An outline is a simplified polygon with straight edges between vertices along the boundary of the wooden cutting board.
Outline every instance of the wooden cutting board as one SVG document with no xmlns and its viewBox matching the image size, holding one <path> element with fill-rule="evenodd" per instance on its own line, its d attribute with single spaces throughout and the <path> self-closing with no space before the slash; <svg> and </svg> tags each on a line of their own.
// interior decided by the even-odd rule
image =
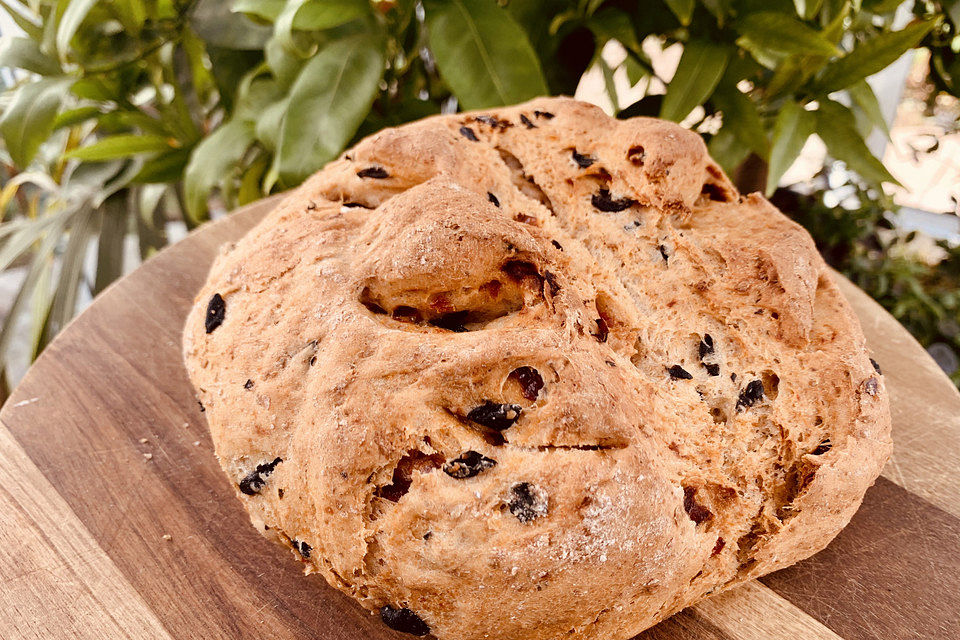
<svg viewBox="0 0 960 640">
<path fill-rule="evenodd" d="M 205 423 L 180 360 L 180 334 L 184 317 L 220 244 L 239 238 L 272 207 L 273 199 L 244 208 L 170 247 L 106 291 L 48 347 L 0 412 L 0 638 L 183 639 L 308 639 L 329 640 L 402 638 L 315 576 L 304 578 L 286 551 L 267 542 L 252 527 L 215 460 Z M 874 355 L 886 374 L 893 405 L 895 454 L 852 522 L 825 551 L 798 565 L 696 605 L 639 636 L 644 640 L 960 639 L 960 395 L 925 352 L 896 321 L 859 290 L 841 279 L 842 289 L 857 310 Z"/>
</svg>

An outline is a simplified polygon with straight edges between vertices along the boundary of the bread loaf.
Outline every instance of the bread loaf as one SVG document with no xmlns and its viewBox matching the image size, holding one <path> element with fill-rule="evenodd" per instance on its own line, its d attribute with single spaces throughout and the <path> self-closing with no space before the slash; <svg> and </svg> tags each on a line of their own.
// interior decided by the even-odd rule
<svg viewBox="0 0 960 640">
<path fill-rule="evenodd" d="M 222 251 L 186 323 L 185 361 L 206 413 L 219 460 L 258 529 L 397 630 L 449 640 L 625 639 L 711 594 L 799 561 L 823 548 L 851 518 L 891 451 L 887 394 L 856 320 L 806 232 L 757 194 L 740 195 L 692 132 L 656 119 L 613 120 L 589 104 L 559 97 L 483 112 L 438 116 L 370 136 L 306 181 L 240 242 Z"/>
</svg>

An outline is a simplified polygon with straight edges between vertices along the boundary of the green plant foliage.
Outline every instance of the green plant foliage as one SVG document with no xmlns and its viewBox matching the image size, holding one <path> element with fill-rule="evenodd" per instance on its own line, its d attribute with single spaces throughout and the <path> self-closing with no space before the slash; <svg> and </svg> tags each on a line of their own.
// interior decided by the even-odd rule
<svg viewBox="0 0 960 640">
<path fill-rule="evenodd" d="M 526 35 L 509 13 L 487 0 L 424 0 L 429 42 L 442 78 L 466 109 L 476 109 L 519 102 L 547 93 L 547 87 L 536 55 Z"/>
<path fill-rule="evenodd" d="M 206 212 L 208 193 L 223 180 L 224 175 L 230 173 L 231 167 L 238 163 L 254 139 L 254 123 L 251 119 L 237 118 L 219 128 L 197 146 L 187 166 L 185 184 L 185 202 L 187 218 L 192 225 L 199 224 Z"/>
<path fill-rule="evenodd" d="M 861 80 L 847 87 L 847 91 L 852 101 L 860 110 L 871 125 L 881 130 L 889 140 L 889 129 L 888 124 L 884 118 L 877 98 L 873 90 L 865 80 Z"/>
<path fill-rule="evenodd" d="M 674 76 L 670 83 L 661 111 L 660 116 L 668 120 L 679 121 L 686 117 L 693 109 L 700 105 L 711 95 L 718 84 L 725 70 L 731 53 L 731 49 L 701 40 L 690 40 L 685 46 Z"/>
<path fill-rule="evenodd" d="M 764 123 L 760 115 L 756 102 L 748 95 L 734 86 L 727 85 L 714 93 L 713 104 L 723 114 L 724 128 L 733 133 L 740 142 L 753 153 L 766 160 L 769 158 L 769 143 Z"/>
<path fill-rule="evenodd" d="M 615 78 L 624 73 L 632 82 L 661 80 L 645 52 L 647 43 L 683 46 L 680 64 L 664 95 L 646 95 L 621 115 L 658 115 L 681 121 L 701 113 L 721 128 L 709 141 L 710 152 L 731 172 L 752 155 L 769 162 L 769 192 L 811 134 L 820 133 L 831 150 L 874 187 L 891 177 L 863 143 L 866 126 L 885 130 L 875 97 L 863 79 L 918 44 L 929 48 L 931 74 L 939 89 L 957 93 L 960 77 L 956 29 L 958 1 L 918 0 L 914 20 L 900 31 L 889 28 L 898 3 L 879 0 L 385 0 L 2 0 L 0 6 L 25 33 L 0 44 L 0 64 L 15 81 L 0 97 L 0 170 L 6 182 L 0 192 L 0 267 L 21 266 L 27 277 L 0 337 L 0 372 L 5 368 L 12 323 L 30 314 L 35 354 L 73 314 L 82 292 L 96 293 L 123 272 L 122 241 L 133 234 L 143 258 L 166 244 L 166 223 L 181 219 L 191 228 L 209 218 L 211 202 L 226 210 L 296 184 L 364 135 L 446 110 L 494 107 L 546 94 L 573 93 L 584 71 L 598 69 L 613 105 L 619 106 Z M 623 44 L 627 58 L 614 67 L 598 54 L 610 40 Z M 87 278 L 82 267 L 96 254 L 96 272 Z"/>
<path fill-rule="evenodd" d="M 682 26 L 689 26 L 696 4 L 695 0 L 664 0 L 669 8 L 674 14 Z"/>
<path fill-rule="evenodd" d="M 44 54 L 41 50 L 38 43 L 28 38 L 20 37 L 8 37 L 4 43 L 0 44 L 0 67 L 17 68 L 45 76 L 52 76 L 60 74 L 62 70 L 57 62 Z"/>
<path fill-rule="evenodd" d="M 766 195 L 771 195 L 774 191 L 781 178 L 799 154 L 805 142 L 815 129 L 814 117 L 811 113 L 806 111 L 798 102 L 788 101 L 783 104 L 776 118 L 773 131 L 773 137 L 768 168 L 766 188 Z"/>
<path fill-rule="evenodd" d="M 118 134 L 103 137 L 88 145 L 76 148 L 64 154 L 64 158 L 88 161 L 102 161 L 120 159 L 142 154 L 157 154 L 171 149 L 170 140 L 164 136 L 135 134 Z"/>
<path fill-rule="evenodd" d="M 3 137 L 6 148 L 16 166 L 25 167 L 31 163 L 42 142 L 48 138 L 51 132 L 61 104 L 62 96 L 68 85 L 68 81 L 61 77 L 49 77 L 25 84 L 14 91 L 0 119 L 0 133 Z"/>
<path fill-rule="evenodd" d="M 816 54 L 830 56 L 837 54 L 839 50 L 820 31 L 789 15 L 772 11 L 748 14 L 739 18 L 737 24 L 738 31 L 742 34 L 738 42 L 744 48 L 750 51 L 762 63 L 766 60 L 775 60 L 778 54 Z"/>
<path fill-rule="evenodd" d="M 831 62 L 825 67 L 817 85 L 820 90 L 827 93 L 845 88 L 882 69 L 893 62 L 908 50 L 916 46 L 921 40 L 937 23 L 932 20 L 911 24 L 900 31 L 883 33 L 858 45 L 849 53 Z"/>
<path fill-rule="evenodd" d="M 843 161 L 871 183 L 896 182 L 879 160 L 871 154 L 856 126 L 854 114 L 846 107 L 832 100 L 824 100 L 816 111 L 816 131 L 823 140 L 831 154 L 836 158 Z"/>
<path fill-rule="evenodd" d="M 377 93 L 377 88 L 383 74 L 384 60 L 380 38 L 364 33 L 339 40 L 311 59 L 290 89 L 289 100 L 285 102 L 276 145 L 275 166 L 279 179 L 284 186 L 294 186 L 338 154 L 357 131 Z"/>
</svg>

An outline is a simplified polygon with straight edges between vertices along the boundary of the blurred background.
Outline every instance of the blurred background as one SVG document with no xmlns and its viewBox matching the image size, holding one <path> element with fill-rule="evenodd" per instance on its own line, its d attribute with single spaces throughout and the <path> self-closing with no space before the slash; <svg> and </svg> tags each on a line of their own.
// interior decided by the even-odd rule
<svg viewBox="0 0 960 640">
<path fill-rule="evenodd" d="M 0 0 L 0 402 L 40 351 L 98 292 L 155 252 L 201 223 L 266 195 L 292 188 L 362 136 L 427 115 L 511 104 L 544 94 L 576 95 L 620 117 L 647 115 L 669 118 L 702 133 L 713 155 L 743 191 L 761 191 L 810 232 L 828 262 L 874 297 L 916 336 L 955 383 L 960 383 L 960 69 L 960 0 L 236 0 Z"/>
</svg>

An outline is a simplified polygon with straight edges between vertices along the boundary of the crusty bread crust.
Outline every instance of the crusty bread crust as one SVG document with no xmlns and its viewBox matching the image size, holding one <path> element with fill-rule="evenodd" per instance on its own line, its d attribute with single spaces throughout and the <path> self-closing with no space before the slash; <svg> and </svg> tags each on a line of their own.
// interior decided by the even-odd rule
<svg viewBox="0 0 960 640">
<path fill-rule="evenodd" d="M 656 119 L 613 120 L 589 104 L 555 97 L 492 111 L 435 117 L 370 136 L 313 176 L 215 264 L 185 326 L 185 361 L 206 413 L 219 459 L 256 526 L 338 587 L 397 627 L 450 640 L 625 639 L 710 594 L 796 562 L 822 549 L 851 518 L 891 451 L 889 409 L 883 379 L 871 364 L 860 327 L 806 233 L 758 195 L 740 196 L 694 133 Z"/>
</svg>

